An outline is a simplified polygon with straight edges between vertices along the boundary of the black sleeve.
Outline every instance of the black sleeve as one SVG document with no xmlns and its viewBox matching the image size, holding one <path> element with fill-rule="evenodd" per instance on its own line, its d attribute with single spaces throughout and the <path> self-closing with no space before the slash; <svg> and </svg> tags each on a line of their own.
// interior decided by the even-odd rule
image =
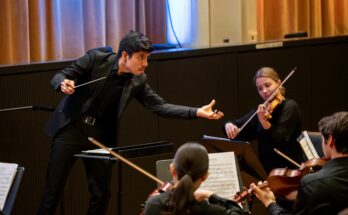
<svg viewBox="0 0 348 215">
<path fill-rule="evenodd" d="M 60 90 L 60 84 L 64 79 L 68 79 L 73 80 L 77 82 L 78 78 L 84 74 L 85 73 L 90 71 L 92 66 L 94 56 L 96 51 L 91 51 L 79 58 L 70 65 L 65 68 L 61 71 L 55 74 L 51 80 L 51 84 L 57 92 L 58 91 Z M 76 83 L 74 84 L 77 85 Z"/>
<path fill-rule="evenodd" d="M 144 215 L 155 215 L 159 214 L 164 210 L 162 202 L 161 197 L 160 195 L 156 195 L 149 198 L 145 203 L 144 211 Z"/>
<path fill-rule="evenodd" d="M 243 211 L 237 203 L 233 201 L 223 198 L 215 194 L 214 194 L 209 197 L 209 202 L 210 204 L 214 204 L 223 207 L 225 210 L 225 215 L 239 215 L 243 214 Z"/>
<path fill-rule="evenodd" d="M 265 130 L 265 133 L 270 136 L 268 137 L 273 140 L 274 140 L 274 142 L 281 144 L 286 145 L 288 144 L 294 132 L 300 125 L 301 118 L 300 117 L 300 110 L 296 102 L 292 100 L 288 100 L 285 104 L 284 108 L 282 110 L 278 120 L 275 123 L 271 123 L 271 127 L 267 130 Z"/>
<path fill-rule="evenodd" d="M 291 215 L 292 213 L 279 206 L 277 203 L 272 203 L 267 207 L 267 212 L 268 210 L 269 214 L 274 215 Z"/>
<path fill-rule="evenodd" d="M 179 118 L 186 118 L 190 119 L 197 118 L 197 112 L 198 108 L 191 107 L 179 105 L 171 104 L 167 102 L 161 97 L 147 84 L 145 84 L 143 89 L 139 91 L 137 95 L 136 96 L 137 100 L 147 109 L 159 115 L 164 117 Z"/>
</svg>

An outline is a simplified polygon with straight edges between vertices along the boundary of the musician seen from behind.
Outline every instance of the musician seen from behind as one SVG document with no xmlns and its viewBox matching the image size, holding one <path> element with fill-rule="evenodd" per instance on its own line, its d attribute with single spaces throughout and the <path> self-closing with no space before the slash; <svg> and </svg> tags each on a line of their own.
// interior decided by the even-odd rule
<svg viewBox="0 0 348 215">
<path fill-rule="evenodd" d="M 224 125 L 224 131 L 228 138 L 246 141 L 251 141 L 256 139 L 258 142 L 258 152 L 260 160 L 265 169 L 268 173 L 275 168 L 293 167 L 293 164 L 282 157 L 275 153 L 274 148 L 279 150 L 299 163 L 303 162 L 303 152 L 296 138 L 301 134 L 301 123 L 300 108 L 294 99 L 285 98 L 285 88 L 281 86 L 275 93 L 269 105 L 260 104 L 257 108 L 250 111 L 250 112 L 238 119 L 226 122 Z M 273 68 L 267 67 L 263 67 L 256 72 L 254 79 L 257 91 L 263 101 L 266 101 L 281 83 L 279 75 Z M 245 126 L 241 131 L 240 129 L 244 124 Z M 257 116 L 251 116 L 257 112 Z M 251 120 L 247 123 L 250 118 Z"/>
<path fill-rule="evenodd" d="M 291 212 L 285 210 L 275 203 L 275 198 L 272 191 L 265 189 L 261 190 L 252 183 L 251 187 L 257 198 L 261 200 L 266 207 L 270 214 L 275 215 L 298 214 L 336 214 L 348 207 L 348 122 L 348 112 L 339 112 L 329 116 L 325 117 L 320 120 L 318 125 L 322 136 L 322 147 L 325 157 L 329 159 L 319 171 L 305 175 L 302 179 L 293 211 Z"/>
<path fill-rule="evenodd" d="M 209 160 L 207 151 L 204 146 L 197 143 L 186 143 L 178 149 L 170 166 L 170 171 L 173 177 L 173 189 L 150 197 L 145 204 L 145 215 L 239 215 L 243 212 L 239 205 L 233 201 L 220 197 L 211 191 L 203 190 L 197 190 L 200 186 L 202 182 L 206 180 L 208 176 Z"/>
<path fill-rule="evenodd" d="M 44 189 L 44 194 L 37 214 L 54 214 L 68 175 L 76 160 L 74 156 L 83 150 L 94 149 L 94 145 L 88 142 L 88 137 L 93 137 L 102 142 L 109 147 L 116 147 L 118 122 L 128 103 L 134 98 L 147 109 L 163 117 L 167 117 L 191 119 L 199 117 L 210 119 L 220 119 L 224 114 L 218 110 L 212 111 L 214 100 L 208 105 L 198 108 L 176 105 L 168 103 L 155 92 L 147 83 L 147 77 L 144 72 L 148 64 L 148 58 L 153 49 L 150 40 L 139 32 L 131 31 L 122 38 L 117 54 L 110 51 L 99 49 L 92 50 L 63 70 L 54 75 L 51 82 L 55 90 L 66 94 L 47 124 L 45 131 L 53 140 L 47 171 L 46 183 Z M 111 167 L 113 163 L 99 160 L 84 160 L 88 180 L 89 190 L 91 195 L 87 214 L 94 214 L 101 215 L 106 213 L 110 192 Z"/>
</svg>

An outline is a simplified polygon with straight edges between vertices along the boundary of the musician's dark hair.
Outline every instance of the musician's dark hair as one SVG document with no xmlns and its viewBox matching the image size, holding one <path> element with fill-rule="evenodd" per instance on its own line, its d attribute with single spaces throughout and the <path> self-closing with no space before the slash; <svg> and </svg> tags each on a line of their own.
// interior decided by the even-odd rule
<svg viewBox="0 0 348 215">
<path fill-rule="evenodd" d="M 265 77 L 269 78 L 277 82 L 280 80 L 280 76 L 279 75 L 274 68 L 268 67 L 261 67 L 256 73 L 253 79 L 255 84 L 257 78 Z M 284 86 L 281 86 L 279 89 L 282 95 L 285 95 L 285 90 Z"/>
<path fill-rule="evenodd" d="M 121 57 L 123 50 L 124 52 L 125 50 L 130 57 L 134 54 L 133 53 L 142 51 L 146 52 L 150 52 L 149 53 L 153 51 L 153 47 L 148 37 L 147 37 L 141 33 L 136 31 L 131 31 L 125 35 L 121 40 L 119 44 L 119 47 L 117 55 L 117 60 Z"/>
<path fill-rule="evenodd" d="M 166 203 L 168 213 L 164 214 L 183 215 L 190 214 L 190 206 L 194 201 L 194 191 L 193 183 L 198 179 L 204 177 L 207 173 L 209 165 L 209 161 L 208 154 L 206 148 L 198 143 L 186 143 L 179 148 L 176 153 L 173 161 L 174 169 L 177 175 L 179 181 L 176 187 L 172 190 Z"/>
<path fill-rule="evenodd" d="M 330 116 L 327 116 L 321 119 L 318 124 L 319 130 L 325 139 L 326 140 L 328 139 L 330 135 L 334 138 L 335 142 L 336 150 L 341 153 L 346 154 L 348 153 L 348 112 L 337 112 Z"/>
</svg>

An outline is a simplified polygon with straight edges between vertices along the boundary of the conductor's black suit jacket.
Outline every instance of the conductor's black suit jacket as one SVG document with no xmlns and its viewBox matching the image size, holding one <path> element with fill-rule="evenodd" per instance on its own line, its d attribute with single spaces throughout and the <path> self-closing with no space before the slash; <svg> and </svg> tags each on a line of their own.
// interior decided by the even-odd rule
<svg viewBox="0 0 348 215">
<path fill-rule="evenodd" d="M 152 88 L 146 82 L 147 80 L 146 73 L 139 76 L 133 76 L 124 86 L 117 111 L 117 118 L 115 121 L 115 126 L 118 123 L 122 113 L 129 102 L 132 98 L 136 98 L 144 107 L 161 116 L 177 118 L 196 118 L 197 108 L 171 104 L 168 103 L 152 90 Z M 110 75 L 118 71 L 118 61 L 114 52 L 105 52 L 97 50 L 91 50 L 85 55 L 60 72 L 54 75 L 50 83 L 56 91 L 60 91 L 60 84 L 65 79 L 75 80 L 75 86 Z M 62 100 L 49 120 L 44 130 L 48 136 L 53 137 L 62 128 L 71 122 L 80 118 L 84 115 L 102 89 L 106 79 L 102 80 L 76 88 L 72 95 L 66 95 Z M 115 133 L 116 136 L 116 128 Z"/>
</svg>

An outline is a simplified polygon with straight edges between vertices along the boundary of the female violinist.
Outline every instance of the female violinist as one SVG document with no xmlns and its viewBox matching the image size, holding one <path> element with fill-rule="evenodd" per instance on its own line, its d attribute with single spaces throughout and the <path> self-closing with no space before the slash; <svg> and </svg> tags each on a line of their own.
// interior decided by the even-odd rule
<svg viewBox="0 0 348 215">
<path fill-rule="evenodd" d="M 272 94 L 274 95 L 268 104 L 262 104 L 258 106 L 257 110 L 254 109 L 244 116 L 235 120 L 226 122 L 224 125 L 224 131 L 228 138 L 247 141 L 258 140 L 258 146 L 259 158 L 265 169 L 268 173 L 275 168 L 294 167 L 291 163 L 281 157 L 274 152 L 274 148 L 276 148 L 292 157 L 296 161 L 300 163 L 303 161 L 303 153 L 296 139 L 301 134 L 301 126 L 300 109 L 295 101 L 284 97 L 285 93 L 285 89 L 283 86 L 279 86 L 281 83 L 279 76 L 273 68 L 267 67 L 263 67 L 256 72 L 254 79 L 257 90 L 261 98 L 266 102 Z M 250 118 L 250 122 L 240 131 L 241 126 L 247 122 Z M 257 112 L 257 117 L 252 117 L 254 112 Z"/>
<path fill-rule="evenodd" d="M 348 199 L 347 201 L 348 190 L 348 112 L 339 112 L 324 118 L 319 121 L 319 129 L 322 135 L 322 147 L 325 157 L 329 160 L 324 163 L 322 168 L 315 172 L 304 175 L 300 181 L 295 203 L 295 206 L 292 211 L 288 211 L 281 207 L 276 202 L 276 198 L 273 190 L 269 188 L 261 189 L 253 184 L 251 186 L 251 190 L 256 196 L 265 206 L 270 214 L 274 215 L 297 214 L 336 214 L 348 207 Z"/>
<path fill-rule="evenodd" d="M 179 148 L 176 153 L 173 162 L 170 166 L 170 171 L 173 177 L 174 182 L 173 189 L 167 192 L 163 192 L 157 195 L 150 197 L 145 204 L 144 215 L 158 215 L 162 214 L 181 215 L 191 214 L 210 215 L 227 215 L 242 214 L 242 210 L 236 202 L 222 198 L 210 191 L 197 190 L 201 184 L 208 176 L 209 159 L 206 149 L 201 145 L 197 143 L 186 143 Z"/>
</svg>

